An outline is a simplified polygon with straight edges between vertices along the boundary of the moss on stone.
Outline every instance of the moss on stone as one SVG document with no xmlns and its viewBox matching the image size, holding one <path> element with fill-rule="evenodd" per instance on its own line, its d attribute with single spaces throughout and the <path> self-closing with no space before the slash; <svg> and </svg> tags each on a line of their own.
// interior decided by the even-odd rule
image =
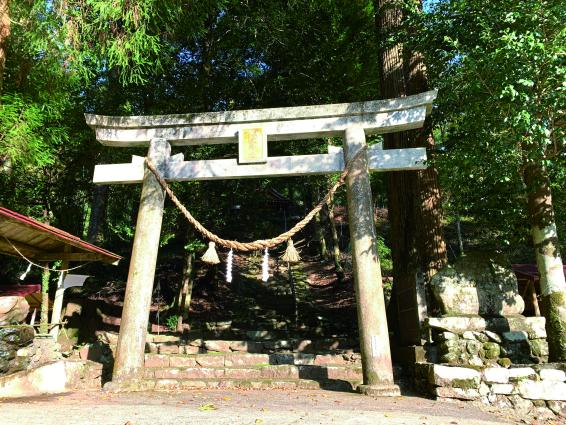
<svg viewBox="0 0 566 425">
<path fill-rule="evenodd" d="M 458 364 L 459 355 L 454 353 L 445 353 L 440 356 L 440 363 Z"/>
<path fill-rule="evenodd" d="M 368 372 L 366 376 L 365 377 L 367 380 L 367 384 L 370 385 L 379 383 L 380 381 L 378 374 L 374 372 Z"/>
<path fill-rule="evenodd" d="M 466 347 L 468 353 L 472 355 L 477 355 L 481 349 L 482 345 L 481 343 L 475 340 L 471 340 L 467 342 Z"/>
<path fill-rule="evenodd" d="M 485 366 L 481 365 L 483 366 L 467 364 L 462 366 L 463 367 L 481 372 L 484 370 Z"/>
<path fill-rule="evenodd" d="M 250 389 L 253 388 L 253 382 L 249 380 L 242 380 L 238 382 L 238 386 L 242 388 L 246 388 Z"/>
<path fill-rule="evenodd" d="M 511 366 L 512 362 L 509 358 L 505 357 L 501 358 L 496 362 L 501 366 L 507 368 Z"/>
<path fill-rule="evenodd" d="M 531 350 L 531 354 L 534 356 L 539 357 L 543 357 L 548 355 L 548 344 L 546 340 L 544 339 L 533 339 L 535 340 L 530 340 L 529 343 Z"/>
<path fill-rule="evenodd" d="M 455 340 L 445 340 L 439 346 L 441 351 L 445 352 L 449 352 L 458 351 L 460 347 L 459 341 Z"/>
<path fill-rule="evenodd" d="M 542 308 L 546 313 L 547 323 L 546 321 L 547 334 L 547 338 L 549 349 L 549 360 L 552 361 L 562 362 L 566 361 L 566 300 L 563 292 L 554 292 L 550 294 L 542 297 Z"/>
<path fill-rule="evenodd" d="M 476 389 L 478 388 L 477 381 L 476 381 L 472 379 L 453 379 L 450 386 L 463 389 Z"/>
<path fill-rule="evenodd" d="M 492 342 L 487 342 L 483 344 L 484 356 L 487 359 L 494 359 L 498 358 L 501 352 L 500 346 L 496 343 Z"/>
</svg>

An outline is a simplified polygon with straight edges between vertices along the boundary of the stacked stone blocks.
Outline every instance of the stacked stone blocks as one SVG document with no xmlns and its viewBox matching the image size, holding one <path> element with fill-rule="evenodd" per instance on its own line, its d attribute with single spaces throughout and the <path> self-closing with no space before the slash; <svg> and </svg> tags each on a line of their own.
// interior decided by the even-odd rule
<svg viewBox="0 0 566 425">
<path fill-rule="evenodd" d="M 434 363 L 476 366 L 492 366 L 498 364 L 502 366 L 507 366 L 511 364 L 540 363 L 548 361 L 548 344 L 546 340 L 545 319 L 541 317 L 530 317 L 516 316 L 507 318 L 455 317 L 433 318 L 427 319 L 426 324 L 430 332 L 429 341 L 426 347 L 429 360 Z"/>
<path fill-rule="evenodd" d="M 485 404 L 492 405 L 502 408 L 514 408 L 525 414 L 531 414 L 536 413 L 550 416 L 566 414 L 566 364 L 514 365 L 508 368 L 500 367 L 470 367 L 454 366 L 423 363 L 416 366 L 416 384 L 421 391 L 442 399 L 478 400 Z"/>
<path fill-rule="evenodd" d="M 319 355 L 295 353 L 278 354 L 226 353 L 189 355 L 154 354 L 148 353 L 145 357 L 145 365 L 143 389 L 150 387 L 154 389 L 203 388 L 231 388 L 236 387 L 251 388 L 330 388 L 351 391 L 362 381 L 361 359 L 358 354 L 334 354 Z"/>
</svg>

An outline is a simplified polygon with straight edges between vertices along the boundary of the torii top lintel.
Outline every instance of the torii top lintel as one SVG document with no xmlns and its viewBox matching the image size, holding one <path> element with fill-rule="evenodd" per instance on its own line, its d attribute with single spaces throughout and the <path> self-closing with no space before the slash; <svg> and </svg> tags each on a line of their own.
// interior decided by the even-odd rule
<svg viewBox="0 0 566 425">
<path fill-rule="evenodd" d="M 190 145 L 236 143 L 238 139 L 238 131 L 243 128 L 263 127 L 269 140 L 293 140 L 342 135 L 346 128 L 354 126 L 362 127 L 367 135 L 413 129 L 422 127 L 426 116 L 430 112 L 432 103 L 438 92 L 434 90 L 416 95 L 393 99 L 362 102 L 309 106 L 185 114 L 142 116 L 108 116 L 85 114 L 87 124 L 95 130 L 97 140 L 104 145 L 120 147 L 147 146 L 152 138 L 165 138 L 173 145 Z"/>
</svg>

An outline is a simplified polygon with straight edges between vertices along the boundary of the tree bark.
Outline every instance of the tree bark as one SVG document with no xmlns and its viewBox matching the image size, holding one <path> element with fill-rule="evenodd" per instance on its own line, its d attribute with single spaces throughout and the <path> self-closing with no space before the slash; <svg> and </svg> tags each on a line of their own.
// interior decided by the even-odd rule
<svg viewBox="0 0 566 425">
<path fill-rule="evenodd" d="M 465 255 L 463 239 L 461 227 L 461 220 L 459 214 L 460 213 L 456 213 L 456 228 L 458 243 L 460 255 L 461 256 Z"/>
<path fill-rule="evenodd" d="M 432 165 L 423 170 L 418 172 L 416 178 L 417 185 L 416 216 L 417 222 L 420 226 L 420 230 L 417 235 L 419 241 L 420 257 L 420 264 L 426 283 L 439 270 L 447 264 L 447 250 L 442 228 L 442 202 L 437 170 Z M 409 51 L 404 54 L 407 58 L 405 68 L 407 95 L 417 94 L 428 90 L 428 84 L 425 65 L 421 53 L 414 51 Z M 426 147 L 429 160 L 434 154 L 434 141 L 429 120 L 427 120 L 422 128 L 409 132 L 409 136 L 412 140 L 409 143 L 411 147 Z"/>
<path fill-rule="evenodd" d="M 410 312 L 411 305 L 416 298 L 406 293 L 416 286 L 416 278 L 417 270 L 415 230 L 413 216 L 414 206 L 415 174 L 408 172 L 387 173 L 386 179 L 388 202 L 388 215 L 391 225 L 391 234 L 394 289 L 391 294 L 395 297 L 393 305 L 396 309 L 393 315 L 397 326 L 391 326 L 400 331 L 395 335 L 397 342 L 401 345 L 411 345 L 419 342 L 419 331 L 415 332 L 416 316 Z M 401 25 L 402 19 L 402 11 L 390 0 L 376 0 L 377 20 L 377 30 L 380 37 L 379 65 L 380 71 L 380 92 L 381 98 L 392 98 L 406 96 L 407 92 L 406 88 L 402 45 L 398 44 L 384 46 L 391 31 Z M 384 149 L 409 147 L 409 140 L 405 132 L 384 135 Z"/>
<path fill-rule="evenodd" d="M 322 260 L 328 257 L 328 250 L 324 234 L 324 230 L 322 224 L 321 214 L 320 212 L 315 215 L 313 224 L 314 226 L 314 231 L 319 244 L 319 253 Z M 311 187 L 311 190 L 307 192 L 308 194 L 308 201 L 307 205 L 310 205 L 310 208 L 314 207 L 314 203 L 313 198 L 319 199 L 319 190 L 318 186 L 314 188 Z"/>
<path fill-rule="evenodd" d="M 400 333 L 397 337 L 401 345 L 420 344 L 420 336 L 417 299 L 417 273 L 421 270 L 426 278 L 430 277 L 447 262 L 446 251 L 441 225 L 440 200 L 437 172 L 430 166 L 427 170 L 420 172 L 400 172 L 388 173 L 387 180 L 388 207 L 391 226 L 394 295 L 393 306 L 397 306 L 397 317 Z M 401 97 L 427 90 L 426 73 L 421 56 L 413 52 L 406 52 L 402 44 L 388 44 L 387 40 L 402 25 L 403 13 L 399 3 L 393 0 L 374 0 L 376 11 L 376 22 L 379 39 L 380 94 L 383 99 Z M 432 147 L 432 140 L 427 139 L 428 129 L 408 131 L 384 135 L 384 149 L 405 148 L 421 146 Z"/>
<path fill-rule="evenodd" d="M 3 90 L 4 74 L 7 52 L 7 40 L 10 34 L 11 28 L 10 18 L 9 11 L 9 0 L 0 0 L 0 95 L 3 95 Z"/>
<path fill-rule="evenodd" d="M 321 217 L 320 212 L 315 215 L 314 219 L 315 231 L 319 245 L 319 253 L 321 258 L 323 259 L 328 257 L 328 250 L 325 239 L 321 221 Z"/>
<path fill-rule="evenodd" d="M 178 304 L 177 308 L 179 317 L 177 324 L 177 331 L 182 332 L 184 320 L 188 319 L 189 315 L 191 301 L 193 288 L 193 279 L 192 275 L 193 271 L 194 253 L 191 251 L 186 253 L 184 265 L 183 264 L 182 280 L 178 297 Z"/>
<path fill-rule="evenodd" d="M 333 244 L 333 258 L 335 270 L 337 277 L 339 282 L 343 282 L 344 278 L 344 272 L 343 268 L 341 264 L 341 254 L 340 250 L 338 234 L 335 221 L 334 208 L 334 198 L 335 197 L 331 196 L 328 201 L 327 206 L 327 214 L 331 232 Z"/>
<path fill-rule="evenodd" d="M 540 283 L 542 299 L 542 311 L 546 319 L 547 339 L 549 346 L 549 361 L 562 362 L 566 361 L 566 282 L 563 270 L 563 264 L 558 245 L 558 238 L 549 179 L 546 169 L 541 165 L 529 164 L 525 167 L 524 180 L 527 187 L 528 203 L 527 210 L 530 223 L 537 264 L 540 277 Z"/>
<path fill-rule="evenodd" d="M 104 224 L 106 216 L 106 209 L 108 198 L 108 186 L 104 185 L 98 185 L 94 187 L 91 207 L 91 211 L 87 236 L 87 241 L 91 243 L 100 245 L 104 240 Z"/>
</svg>

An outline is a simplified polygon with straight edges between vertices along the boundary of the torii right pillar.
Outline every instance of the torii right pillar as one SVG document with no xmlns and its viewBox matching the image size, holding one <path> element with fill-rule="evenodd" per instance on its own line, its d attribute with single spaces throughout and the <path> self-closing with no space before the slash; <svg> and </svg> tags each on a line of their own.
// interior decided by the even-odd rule
<svg viewBox="0 0 566 425">
<path fill-rule="evenodd" d="M 347 196 L 354 279 L 363 374 L 363 384 L 357 388 L 363 394 L 379 396 L 395 396 L 400 395 L 399 387 L 394 384 L 392 363 L 380 264 L 377 249 L 373 207 L 368 165 L 367 151 L 359 155 L 350 166 L 350 171 L 346 178 Z M 364 149 L 366 145 L 364 129 L 360 127 L 346 128 L 344 139 L 344 147 L 345 163 L 350 162 L 360 149 Z"/>
</svg>

